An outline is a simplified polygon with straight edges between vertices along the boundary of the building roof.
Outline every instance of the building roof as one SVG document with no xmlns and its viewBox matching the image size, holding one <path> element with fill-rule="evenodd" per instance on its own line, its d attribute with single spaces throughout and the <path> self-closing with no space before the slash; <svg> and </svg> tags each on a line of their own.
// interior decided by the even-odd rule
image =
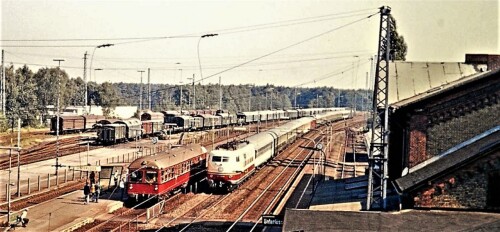
<svg viewBox="0 0 500 232">
<path fill-rule="evenodd" d="M 393 104 L 418 96 L 425 95 L 439 89 L 448 84 L 455 82 L 460 79 L 480 73 L 476 70 L 477 65 L 467 64 L 455 62 L 401 62 L 397 61 L 395 62 L 391 62 L 389 68 L 389 104 L 393 105 Z"/>
<path fill-rule="evenodd" d="M 352 231 L 499 231 L 500 227 L 500 214 L 496 213 L 462 212 L 460 211 L 438 211 L 406 210 L 399 212 L 365 212 L 327 211 L 294 209 L 287 209 L 285 213 L 284 222 L 282 231 Z"/>
<path fill-rule="evenodd" d="M 454 170 L 464 165 L 470 161 L 494 149 L 498 149 L 500 145 L 500 125 L 493 128 L 464 142 L 457 145 L 437 156 L 427 160 L 425 162 L 421 163 L 410 169 L 408 174 L 394 181 L 396 185 L 401 191 L 408 191 L 432 179 L 440 176 L 444 173 Z"/>
</svg>

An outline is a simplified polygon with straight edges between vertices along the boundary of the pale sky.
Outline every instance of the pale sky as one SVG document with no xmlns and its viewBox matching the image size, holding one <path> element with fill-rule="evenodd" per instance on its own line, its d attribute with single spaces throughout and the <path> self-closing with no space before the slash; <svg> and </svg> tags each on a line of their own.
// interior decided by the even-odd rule
<svg viewBox="0 0 500 232">
<path fill-rule="evenodd" d="M 370 57 L 376 54 L 380 14 L 365 19 L 370 15 L 378 12 L 378 6 L 387 5 L 392 8 L 392 14 L 397 21 L 398 33 L 403 35 L 408 45 L 407 61 L 463 62 L 466 53 L 479 53 L 500 54 L 499 43 L 499 3 L 494 0 L 454 1 L 450 0 L 430 1 L 414 0 L 410 1 L 294 0 L 242 1 L 238 0 L 212 1 L 122 1 L 81 1 L 70 0 L 48 1 L 2 0 L 0 4 L 1 10 L 1 46 L 5 51 L 6 63 L 14 63 L 16 69 L 26 63 L 34 72 L 42 67 L 54 67 L 58 64 L 52 59 L 66 59 L 60 66 L 72 77 L 83 76 L 83 53 L 88 52 L 87 67 L 89 71 L 93 51 L 92 70 L 103 69 L 92 73 L 92 80 L 101 83 L 105 81 L 137 83 L 141 80 L 139 70 L 151 69 L 151 83 L 177 84 L 194 75 L 199 81 L 198 43 L 204 83 L 217 83 L 220 75 L 224 84 L 243 84 L 297 86 L 305 87 L 328 86 L 343 88 L 365 88 L 366 73 L 370 71 Z M 215 33 L 219 36 L 200 39 L 200 35 Z M 109 43 L 115 46 L 95 49 L 99 45 Z M 142 78 L 147 82 L 147 71 Z"/>
</svg>

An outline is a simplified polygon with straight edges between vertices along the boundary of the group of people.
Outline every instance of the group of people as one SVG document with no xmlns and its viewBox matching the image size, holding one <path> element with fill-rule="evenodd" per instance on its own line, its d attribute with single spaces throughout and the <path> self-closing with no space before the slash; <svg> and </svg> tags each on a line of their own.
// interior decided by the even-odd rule
<svg viewBox="0 0 500 232">
<path fill-rule="evenodd" d="M 90 201 L 95 202 L 97 203 L 101 192 L 101 187 L 95 177 L 96 173 L 93 171 L 89 174 L 89 178 L 90 182 L 86 182 L 86 186 L 85 184 L 83 191 L 85 197 L 84 204 L 88 204 Z M 120 194 L 120 199 L 122 200 L 124 199 L 125 191 L 125 177 L 120 177 L 120 172 L 116 169 L 113 174 L 113 177 L 115 188 L 119 188 Z"/>
<path fill-rule="evenodd" d="M 83 191 L 84 191 L 85 200 L 84 204 L 88 204 L 91 199 L 92 199 L 92 202 L 96 202 L 97 204 L 100 195 L 101 189 L 100 185 L 99 184 L 96 180 L 94 171 L 92 171 L 89 176 L 90 182 L 86 182 L 86 186 L 85 184 Z"/>
</svg>

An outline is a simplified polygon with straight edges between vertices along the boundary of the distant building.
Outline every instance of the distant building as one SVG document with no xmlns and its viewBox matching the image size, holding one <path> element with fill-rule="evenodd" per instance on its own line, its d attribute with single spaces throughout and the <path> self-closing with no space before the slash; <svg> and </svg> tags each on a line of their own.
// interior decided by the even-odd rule
<svg viewBox="0 0 500 232">
<path fill-rule="evenodd" d="M 87 106 L 86 109 L 82 106 L 69 106 L 61 110 L 61 115 L 82 115 L 86 113 L 90 114 L 99 115 L 103 115 L 103 108 L 100 106 Z M 133 117 L 136 112 L 138 108 L 137 106 L 118 106 L 111 110 L 109 117 L 111 117 L 124 119 L 128 118 Z M 56 114 L 54 105 L 48 105 L 47 107 L 49 116 L 52 117 Z"/>
</svg>

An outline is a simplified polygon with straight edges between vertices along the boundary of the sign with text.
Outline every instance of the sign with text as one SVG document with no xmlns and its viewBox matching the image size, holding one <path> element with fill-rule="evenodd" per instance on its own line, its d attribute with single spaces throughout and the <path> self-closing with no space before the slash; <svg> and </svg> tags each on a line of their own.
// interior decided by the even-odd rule
<svg viewBox="0 0 500 232">
<path fill-rule="evenodd" d="M 97 171 L 97 172 L 101 171 L 101 166 L 87 166 L 83 165 L 85 166 L 74 166 L 75 170 L 86 171 Z"/>
<path fill-rule="evenodd" d="M 281 226 L 283 225 L 284 217 L 283 215 L 262 215 L 262 221 L 263 225 L 272 226 Z"/>
</svg>

